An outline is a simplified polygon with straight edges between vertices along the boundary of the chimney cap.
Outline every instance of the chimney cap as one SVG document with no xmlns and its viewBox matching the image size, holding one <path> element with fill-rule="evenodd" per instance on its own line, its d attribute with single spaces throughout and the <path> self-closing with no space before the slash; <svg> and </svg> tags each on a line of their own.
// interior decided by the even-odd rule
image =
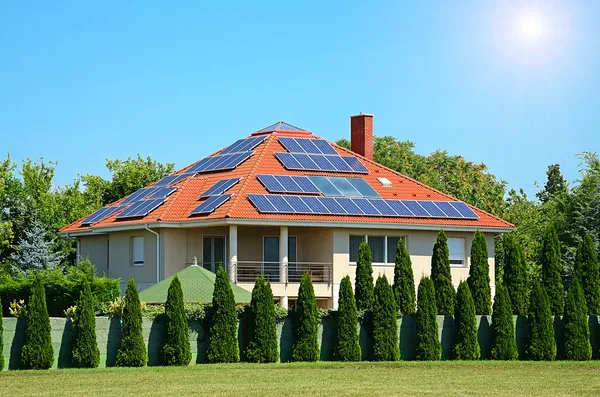
<svg viewBox="0 0 600 397">
<path fill-rule="evenodd" d="M 350 118 L 357 117 L 374 117 L 374 114 L 367 114 L 360 112 L 359 114 L 355 115 L 351 115 Z"/>
</svg>

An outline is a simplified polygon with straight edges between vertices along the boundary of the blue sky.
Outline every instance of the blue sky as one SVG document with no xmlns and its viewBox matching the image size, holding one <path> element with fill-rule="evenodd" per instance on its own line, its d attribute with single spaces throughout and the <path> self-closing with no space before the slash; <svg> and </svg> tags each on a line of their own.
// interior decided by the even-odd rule
<svg viewBox="0 0 600 397">
<path fill-rule="evenodd" d="M 361 112 L 375 114 L 375 133 L 415 141 L 417 153 L 427 154 L 440 148 L 487 165 L 493 173 L 532 194 L 536 192 L 534 181 L 544 182 L 546 165 L 559 162 L 568 180 L 577 178 L 578 152 L 599 150 L 600 56 L 600 2 L 458 1 L 427 2 L 367 1 L 321 2 L 160 2 L 134 1 L 110 2 L 4 2 L 0 8 L 0 149 L 18 161 L 27 157 L 58 161 L 56 184 L 70 183 L 78 174 L 94 173 L 107 177 L 104 160 L 140 155 L 175 163 L 178 169 L 280 118 L 330 140 L 349 137 L 349 116 Z M 533 37 L 528 37 L 523 15 L 539 23 Z"/>
</svg>

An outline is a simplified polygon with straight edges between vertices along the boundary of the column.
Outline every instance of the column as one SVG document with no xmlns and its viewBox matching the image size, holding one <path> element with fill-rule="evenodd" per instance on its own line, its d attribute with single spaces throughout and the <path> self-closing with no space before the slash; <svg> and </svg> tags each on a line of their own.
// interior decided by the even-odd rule
<svg viewBox="0 0 600 397">
<path fill-rule="evenodd" d="M 280 273 L 280 279 L 279 281 L 283 283 L 287 283 L 288 256 L 288 226 L 280 226 L 279 251 Z"/>
<path fill-rule="evenodd" d="M 236 273 L 237 271 L 237 262 L 238 260 L 237 255 L 237 251 L 238 247 L 237 240 L 238 234 L 237 225 L 230 225 L 229 228 L 229 264 L 228 269 L 229 279 L 232 283 L 237 281 Z"/>
</svg>

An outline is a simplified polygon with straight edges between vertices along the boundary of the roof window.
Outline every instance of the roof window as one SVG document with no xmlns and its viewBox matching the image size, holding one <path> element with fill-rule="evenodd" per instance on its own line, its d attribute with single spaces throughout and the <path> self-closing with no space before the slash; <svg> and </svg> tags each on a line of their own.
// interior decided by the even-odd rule
<svg viewBox="0 0 600 397">
<path fill-rule="evenodd" d="M 392 184 L 390 180 L 384 177 L 377 177 L 378 181 L 380 182 L 383 187 L 392 187 Z"/>
</svg>

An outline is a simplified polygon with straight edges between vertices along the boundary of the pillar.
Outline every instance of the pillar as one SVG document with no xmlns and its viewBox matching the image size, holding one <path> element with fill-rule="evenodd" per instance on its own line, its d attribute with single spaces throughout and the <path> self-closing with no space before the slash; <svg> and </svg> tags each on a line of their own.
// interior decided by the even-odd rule
<svg viewBox="0 0 600 397">
<path fill-rule="evenodd" d="M 287 283 L 288 256 L 288 226 L 280 226 L 279 251 L 280 273 L 280 279 L 279 281 L 283 283 Z"/>
<path fill-rule="evenodd" d="M 238 260 L 237 255 L 237 251 L 238 247 L 237 240 L 238 234 L 237 225 L 230 225 L 229 228 L 229 264 L 228 268 L 229 280 L 232 282 L 236 282 L 237 262 Z"/>
</svg>

